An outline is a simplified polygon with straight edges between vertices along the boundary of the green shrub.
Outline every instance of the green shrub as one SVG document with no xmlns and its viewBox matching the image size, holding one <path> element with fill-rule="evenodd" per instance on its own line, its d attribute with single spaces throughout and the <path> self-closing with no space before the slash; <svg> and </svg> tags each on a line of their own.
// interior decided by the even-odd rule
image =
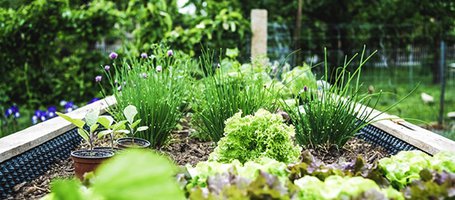
<svg viewBox="0 0 455 200">
<path fill-rule="evenodd" d="M 157 45 L 148 58 L 138 58 L 140 55 L 132 55 L 119 66 L 114 65 L 114 71 L 107 71 L 107 75 L 114 94 L 117 100 L 117 107 L 109 111 L 117 119 L 124 119 L 122 112 L 124 108 L 131 104 L 137 107 L 139 118 L 142 119 L 140 126 L 149 126 L 149 129 L 138 134 L 137 136 L 146 139 L 151 142 L 152 146 L 158 148 L 164 144 L 182 116 L 181 107 L 185 99 L 189 85 L 187 77 L 181 75 L 184 68 L 189 68 L 191 63 L 183 59 L 175 58 L 176 55 L 168 56 L 165 48 Z M 104 90 L 104 95 L 109 95 L 111 90 Z"/>
<path fill-rule="evenodd" d="M 248 115 L 242 118 L 242 112 L 238 112 L 232 117 L 226 120 L 225 135 L 218 143 L 218 145 L 210 156 L 210 159 L 221 162 L 230 162 L 236 159 L 243 163 L 247 161 L 262 157 L 269 157 L 281 162 L 290 163 L 298 160 L 301 151 L 300 147 L 294 145 L 292 137 L 295 135 L 294 128 L 295 127 L 284 124 L 282 116 L 278 114 L 273 114 L 268 111 L 260 108 L 254 115 Z"/>
<path fill-rule="evenodd" d="M 0 103 L 11 101 L 20 105 L 28 104 L 31 108 L 36 108 L 43 104 L 56 104 L 63 99 L 68 99 L 85 102 L 92 98 L 96 95 L 96 91 L 87 89 L 94 86 L 93 75 L 100 69 L 96 68 L 108 59 L 103 54 L 95 49 L 95 43 L 103 38 L 112 38 L 116 29 L 112 29 L 118 19 L 116 10 L 113 3 L 102 0 L 94 0 L 89 4 L 70 7 L 67 0 L 36 0 L 20 6 L 16 9 L 0 8 L 0 47 L 2 51 L 0 55 L 1 65 L 0 72 L 3 76 L 3 80 L 0 84 L 0 89 L 2 96 Z"/>
</svg>

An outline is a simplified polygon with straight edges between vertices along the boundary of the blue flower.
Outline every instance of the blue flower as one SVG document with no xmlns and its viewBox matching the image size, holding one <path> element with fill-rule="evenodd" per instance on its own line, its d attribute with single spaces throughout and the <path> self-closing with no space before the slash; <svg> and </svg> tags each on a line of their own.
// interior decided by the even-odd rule
<svg viewBox="0 0 455 200">
<path fill-rule="evenodd" d="M 33 115 L 31 119 L 32 123 L 33 124 L 37 124 L 38 123 L 38 119 L 40 119 L 35 115 Z"/>
<path fill-rule="evenodd" d="M 18 118 L 20 117 L 19 108 L 15 105 L 14 105 L 10 107 L 5 111 L 5 117 L 7 118 L 11 116 L 15 117 L 13 118 Z"/>
<path fill-rule="evenodd" d="M 78 107 L 75 105 L 74 104 L 72 101 L 68 101 L 64 106 L 65 112 L 68 113 L 72 111 Z"/>
<path fill-rule="evenodd" d="M 95 102 L 101 99 L 98 98 L 94 98 L 90 100 L 87 104 L 90 104 Z"/>
</svg>

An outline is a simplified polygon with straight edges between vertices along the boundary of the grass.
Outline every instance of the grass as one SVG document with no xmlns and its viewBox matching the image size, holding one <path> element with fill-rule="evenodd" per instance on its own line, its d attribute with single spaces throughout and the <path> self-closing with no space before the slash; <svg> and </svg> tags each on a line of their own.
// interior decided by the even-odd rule
<svg viewBox="0 0 455 200">
<path fill-rule="evenodd" d="M 425 125 L 434 124 L 438 119 L 441 86 L 438 84 L 431 84 L 431 72 L 421 67 L 416 67 L 410 71 L 410 69 L 405 67 L 385 68 L 379 68 L 367 67 L 362 76 L 361 80 L 364 84 L 362 90 L 367 91 L 368 86 L 372 85 L 377 93 L 380 90 L 384 91 L 384 94 L 376 109 L 383 110 L 397 101 L 409 93 L 412 89 L 418 85 L 418 87 L 415 92 L 395 107 L 387 112 L 387 113 L 398 116 L 418 125 Z M 451 77 L 446 83 L 444 106 L 444 123 L 446 127 L 450 126 L 450 119 L 447 118 L 447 113 L 450 112 L 455 111 L 455 93 L 454 89 L 455 83 L 455 79 Z M 426 104 L 422 101 L 421 96 L 422 91 L 434 97 L 434 103 L 430 104 Z M 441 134 L 452 139 L 455 139 L 455 132 L 448 130 L 446 131 L 442 131 Z"/>
</svg>

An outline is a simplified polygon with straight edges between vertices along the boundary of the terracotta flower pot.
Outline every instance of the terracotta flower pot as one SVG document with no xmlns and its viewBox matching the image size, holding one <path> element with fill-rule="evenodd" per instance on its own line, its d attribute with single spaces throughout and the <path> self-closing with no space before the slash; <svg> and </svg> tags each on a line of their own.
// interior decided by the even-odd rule
<svg viewBox="0 0 455 200">
<path fill-rule="evenodd" d="M 73 161 L 75 174 L 80 180 L 83 180 L 83 177 L 86 172 L 90 172 L 95 170 L 102 162 L 108 159 L 113 156 L 114 156 L 114 152 L 113 151 L 109 151 L 103 150 L 96 149 L 92 150 L 79 150 L 71 152 L 71 157 Z"/>
<path fill-rule="evenodd" d="M 146 140 L 140 138 L 124 137 L 126 138 L 121 138 L 116 140 L 117 145 L 119 149 L 134 148 L 146 148 L 150 147 L 150 142 Z"/>
</svg>

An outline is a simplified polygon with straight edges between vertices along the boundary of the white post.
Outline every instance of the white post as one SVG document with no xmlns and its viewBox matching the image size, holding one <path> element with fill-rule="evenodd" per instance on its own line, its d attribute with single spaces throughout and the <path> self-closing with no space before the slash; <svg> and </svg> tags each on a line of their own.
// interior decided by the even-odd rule
<svg viewBox="0 0 455 200">
<path fill-rule="evenodd" d="M 255 60 L 259 58 L 266 58 L 267 54 L 267 10 L 261 9 L 254 9 L 252 10 L 251 11 L 251 27 L 252 31 L 251 50 L 251 54 L 252 60 Z"/>
</svg>

